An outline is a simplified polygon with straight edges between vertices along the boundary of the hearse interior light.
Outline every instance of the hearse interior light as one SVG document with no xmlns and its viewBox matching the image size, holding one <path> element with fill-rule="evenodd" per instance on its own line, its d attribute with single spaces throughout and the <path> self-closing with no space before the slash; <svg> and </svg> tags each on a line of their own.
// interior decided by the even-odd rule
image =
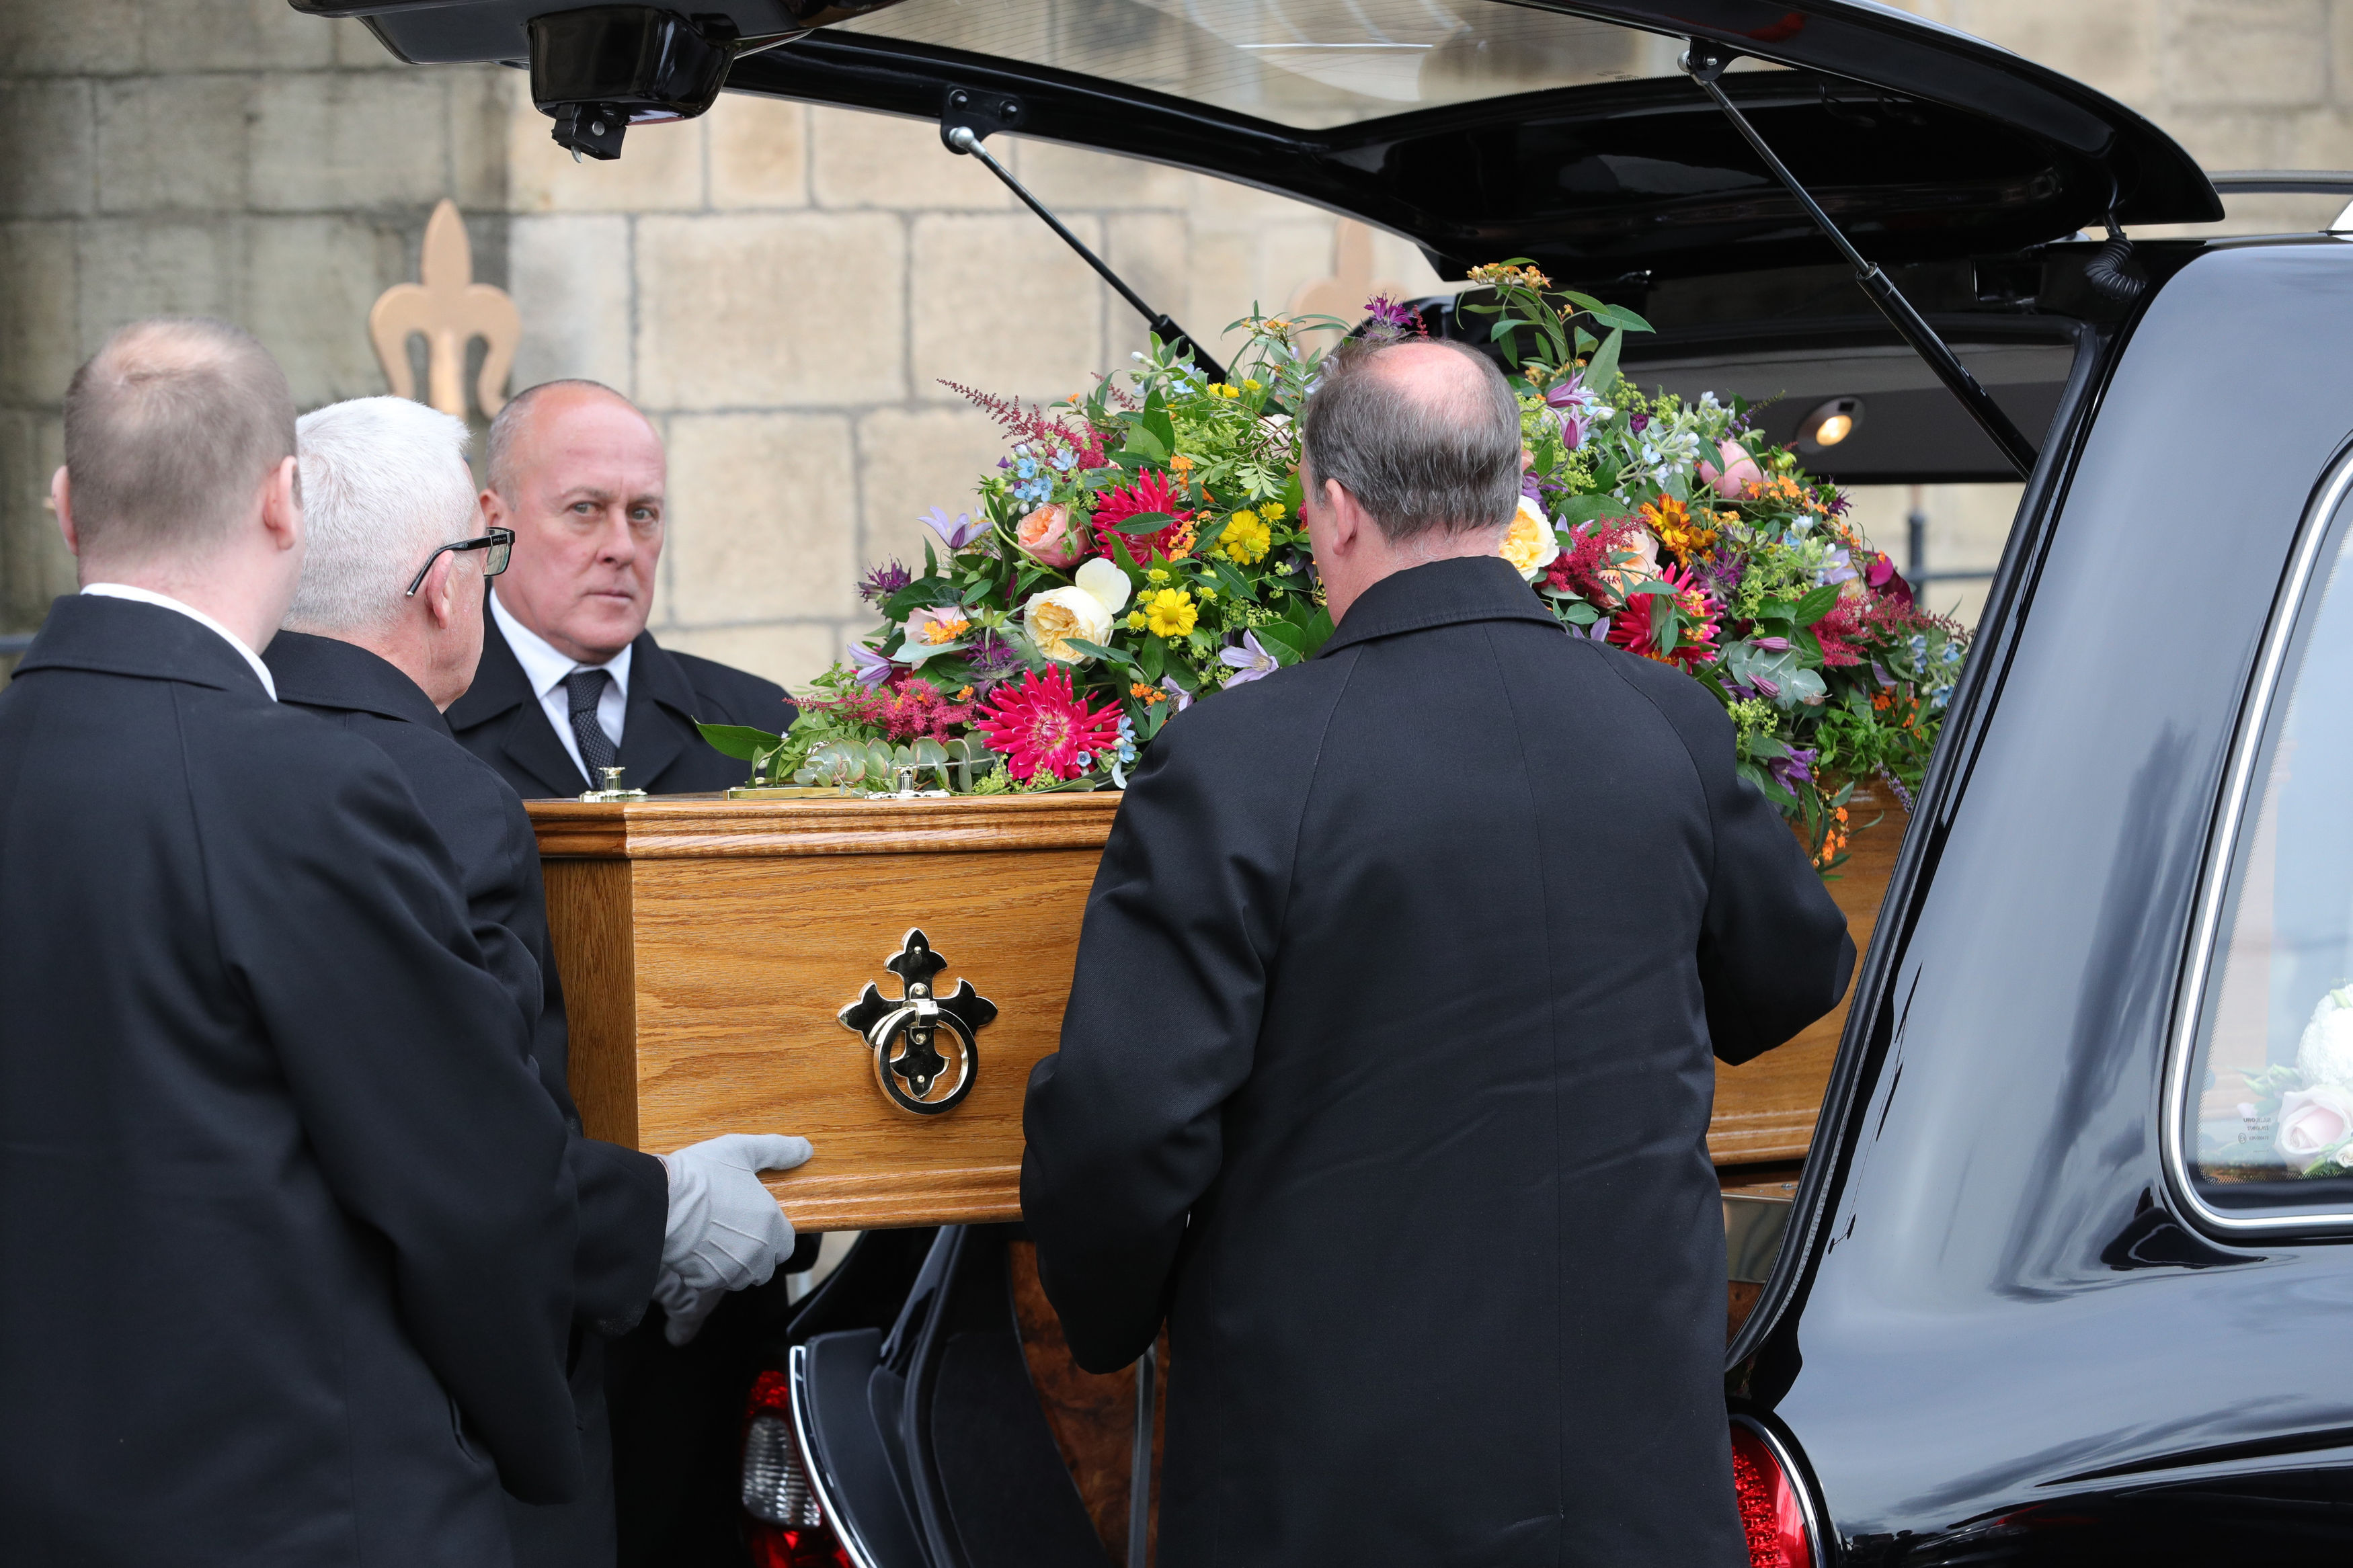
<svg viewBox="0 0 2353 1568">
<path fill-rule="evenodd" d="M 1798 426 L 1795 444 L 1800 450 L 1811 452 L 1823 450 L 1838 445 L 1847 438 L 1860 423 L 1864 414 L 1864 405 L 1859 397 L 1843 396 L 1826 401 L 1810 411 Z"/>
</svg>

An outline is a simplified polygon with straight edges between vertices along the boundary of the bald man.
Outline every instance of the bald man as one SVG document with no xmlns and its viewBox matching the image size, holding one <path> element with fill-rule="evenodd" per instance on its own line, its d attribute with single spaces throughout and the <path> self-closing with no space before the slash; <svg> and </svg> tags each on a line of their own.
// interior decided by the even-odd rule
<svg viewBox="0 0 2353 1568">
<path fill-rule="evenodd" d="M 458 741 L 500 773 L 525 798 L 575 795 L 603 784 L 599 768 L 621 765 L 624 785 L 663 795 L 717 790 L 745 782 L 749 766 L 709 748 L 694 721 L 748 725 L 781 733 L 796 714 L 778 684 L 711 660 L 662 649 L 645 629 L 665 536 L 666 458 L 659 436 L 640 411 L 617 392 L 596 382 L 565 379 L 530 388 L 503 407 L 490 431 L 482 521 L 516 535 L 512 563 L 492 587 L 480 662 L 473 685 L 445 714 Z"/>
<path fill-rule="evenodd" d="M 563 1120 L 533 1068 L 528 1023 L 484 958 L 447 850 L 385 752 L 280 701 L 262 653 L 293 597 L 306 556 L 292 399 L 281 370 L 246 332 L 216 321 L 160 320 L 125 327 L 72 377 L 52 499 L 82 590 L 58 601 L 0 701 L 0 1555 L 15 1565 L 402 1564 L 404 1568 L 503 1568 L 511 1562 L 502 1493 L 560 1503 L 582 1485 L 581 1448 L 565 1374 L 576 1216 Z"/>
</svg>

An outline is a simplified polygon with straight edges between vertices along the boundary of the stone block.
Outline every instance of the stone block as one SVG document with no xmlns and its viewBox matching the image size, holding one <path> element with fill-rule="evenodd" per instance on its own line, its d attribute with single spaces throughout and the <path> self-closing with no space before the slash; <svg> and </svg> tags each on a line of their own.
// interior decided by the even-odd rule
<svg viewBox="0 0 2353 1568">
<path fill-rule="evenodd" d="M 896 215 L 807 213 L 640 218 L 636 224 L 637 326 L 635 366 L 639 397 L 650 407 L 693 410 L 754 406 L 833 406 L 897 400 L 906 395 L 903 372 L 905 233 Z"/>
<path fill-rule="evenodd" d="M 808 111 L 811 187 L 817 204 L 823 206 L 983 210 L 1008 207 L 1014 198 L 977 160 L 951 153 L 943 145 L 935 123 L 862 111 L 813 106 Z"/>
<path fill-rule="evenodd" d="M 2047 0 L 1957 0 L 1948 16 L 1932 16 L 2093 86 L 2147 112 L 2160 106 L 2165 90 L 2162 79 L 2167 30 L 2165 15 L 2158 7 L 2143 4 L 2053 5 Z"/>
<path fill-rule="evenodd" d="M 939 382 L 950 380 L 1028 398 L 1059 398 L 1092 384 L 1092 374 L 1103 367 L 1101 328 L 1104 290 L 1090 268 L 1027 211 L 999 215 L 921 216 L 913 225 L 912 355 L 916 395 L 930 402 L 955 398 Z M 1102 245 L 1098 221 L 1080 214 L 1069 226 L 1091 247 Z"/>
<path fill-rule="evenodd" d="M 510 210 L 520 213 L 575 212 L 636 212 L 695 210 L 705 205 L 705 120 L 633 128 L 626 134 L 622 157 L 611 162 L 584 159 L 577 163 L 551 139 L 553 121 L 532 103 L 525 73 L 506 72 L 509 102 L 507 152 Z"/>
<path fill-rule="evenodd" d="M 237 280 L 243 263 L 242 225 L 231 219 L 115 218 L 90 220 L 79 226 L 76 265 L 64 276 L 79 278 L 77 359 L 95 351 L 114 329 L 138 318 L 158 314 L 203 314 L 235 320 L 242 303 Z M 62 395 L 61 380 L 52 400 Z"/>
<path fill-rule="evenodd" d="M 671 623 L 689 627 L 789 619 L 845 618 L 859 613 L 855 592 L 856 490 L 849 419 L 839 416 L 777 414 L 675 416 L 668 421 L 669 488 L 665 570 L 670 594 L 665 614 Z"/>
<path fill-rule="evenodd" d="M 60 405 L 68 383 L 80 358 L 76 329 L 76 248 L 73 226 L 67 221 L 0 224 L 0 276 L 11 280 L 0 292 L 0 404 L 22 407 L 48 407 Z"/>
<path fill-rule="evenodd" d="M 892 557 L 920 566 L 925 541 L 944 548 L 919 519 L 936 505 L 952 516 L 978 510 L 974 487 L 1008 451 L 1008 438 L 994 420 L 981 410 L 965 405 L 956 407 L 876 409 L 860 416 L 857 434 L 862 519 L 856 555 L 859 571 Z"/>
<path fill-rule="evenodd" d="M 564 376 L 596 380 L 628 393 L 634 391 L 629 324 L 631 273 L 629 220 L 617 215 L 521 216 L 509 220 L 509 289 L 521 313 L 525 332 L 512 377 L 516 390 Z"/>
<path fill-rule="evenodd" d="M 808 146 L 807 110 L 798 103 L 741 94 L 726 94 L 705 116 L 709 146 L 711 205 L 729 209 L 770 209 L 805 206 L 808 201 Z"/>
<path fill-rule="evenodd" d="M 99 84 L 96 90 L 97 197 L 100 210 L 111 213 L 231 211 L 245 206 L 248 131 L 248 113 L 259 79 L 236 74 L 148 77 Z"/>
<path fill-rule="evenodd" d="M 251 206 L 264 212 L 339 212 L 372 208 L 429 206 L 448 192 L 448 85 L 440 70 L 417 69 L 399 73 L 311 73 L 264 77 L 254 96 L 249 185 Z"/>
<path fill-rule="evenodd" d="M 509 207 L 508 158 L 513 107 L 509 79 L 519 73 L 501 67 L 430 67 L 433 73 L 443 78 L 448 97 L 449 176 L 446 193 L 468 212 L 506 211 Z"/>
<path fill-rule="evenodd" d="M 1229 353 L 1240 339 L 1223 336 L 1225 326 L 1248 311 L 1256 285 L 1256 247 L 1248 233 L 1232 230 L 1204 230 L 1197 225 L 1191 229 L 1185 312 L 1177 318 L 1208 337 L 1221 358 Z"/>
<path fill-rule="evenodd" d="M 10 76 L 91 75 L 128 75 L 141 68 L 139 37 L 143 6 L 139 0 L 77 0 L 71 4 L 47 4 L 40 0 L 11 0 L 0 7 L 0 58 Z"/>
<path fill-rule="evenodd" d="M 2315 105 L 2327 100 L 2328 89 L 2328 28 L 2320 0 L 2235 0 L 2228 5 L 2190 2 L 2178 12 L 2178 28 L 2168 41 L 2166 92 L 2173 107 L 2237 107 L 2263 111 Z"/>
<path fill-rule="evenodd" d="M 1048 142 L 1001 138 L 992 140 L 991 146 L 1002 159 L 1007 146 L 1015 152 L 1008 164 L 1039 198 L 1054 210 L 1184 209 L 1192 205 L 1204 178 L 1160 164 Z"/>
<path fill-rule="evenodd" d="M 396 230 L 354 216 L 285 216 L 254 219 L 248 223 L 243 321 L 272 351 L 285 370 L 298 406 L 306 410 L 347 398 L 382 394 L 389 389 L 365 330 L 367 313 L 377 295 L 411 271 L 410 247 Z"/>
<path fill-rule="evenodd" d="M 2211 170 L 2286 167 L 2281 161 L 2292 132 L 2287 117 L 2248 109 L 2214 109 L 2178 110 L 2166 116 L 2165 127 L 2202 166 Z"/>
<path fill-rule="evenodd" d="M 2333 105 L 2293 117 L 2286 129 L 2283 167 L 2304 169 L 2353 169 L 2353 102 Z M 2353 56 L 2348 56 L 2347 65 L 2353 68 Z"/>
<path fill-rule="evenodd" d="M 708 658 L 761 676 L 791 689 L 805 689 L 813 679 L 843 657 L 847 633 L 836 625 L 818 621 L 738 626 L 687 628 L 658 633 L 658 640 L 666 647 Z M 776 731 L 784 728 L 781 710 L 771 719 L 750 715 L 755 726 Z"/>
<path fill-rule="evenodd" d="M 343 69 L 415 71 L 420 68 L 447 69 L 447 67 L 420 68 L 405 63 L 357 19 L 339 19 L 325 24 L 331 30 L 333 41 L 333 64 Z"/>
<path fill-rule="evenodd" d="M 95 202 L 97 158 L 91 85 L 87 80 L 22 79 L 0 82 L 0 147 L 9 151 L 0 161 L 0 216 L 21 217 L 69 216 L 91 212 Z"/>
<path fill-rule="evenodd" d="M 316 69 L 331 65 L 334 52 L 331 23 L 295 12 L 282 0 L 171 0 L 170 4 L 142 6 L 140 31 L 141 58 L 149 71 L 164 72 L 209 70 Z"/>
</svg>

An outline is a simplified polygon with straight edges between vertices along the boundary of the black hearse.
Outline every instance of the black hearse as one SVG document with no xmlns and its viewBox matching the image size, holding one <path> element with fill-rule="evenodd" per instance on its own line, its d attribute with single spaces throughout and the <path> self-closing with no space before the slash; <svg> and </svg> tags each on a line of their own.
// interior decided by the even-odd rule
<svg viewBox="0 0 2353 1568">
<path fill-rule="evenodd" d="M 722 88 L 936 121 L 950 157 L 1007 131 L 1169 163 L 1302 198 L 1412 238 L 1444 276 L 1513 255 L 1656 322 L 1629 371 L 1680 390 L 1781 395 L 1766 426 L 1842 396 L 1869 412 L 1815 466 L 1847 482 L 2025 479 L 2025 492 L 1857 987 L 1842 1049 L 1775 1264 L 1726 1358 L 1731 1428 L 1758 1564 L 2234 1562 L 2353 1543 L 2353 249 L 2329 233 L 2248 240 L 2135 241 L 2137 228 L 2219 219 L 2218 182 L 2121 104 L 1997 48 L 1864 0 L 1698 0 L 1563 5 L 1478 0 L 700 0 L 692 12 L 545 0 L 292 0 L 301 11 L 360 18 L 403 59 L 526 64 L 557 140 L 589 156 L 625 155 L 628 127 L 701 112 Z M 1002 1229 L 871 1235 L 815 1294 L 704 1358 L 659 1442 L 621 1431 L 629 1553 L 638 1560 L 954 1568 L 1107 1560 L 1025 1369 Z M 2242 188 L 2327 190 L 2327 177 L 2270 175 Z"/>
</svg>

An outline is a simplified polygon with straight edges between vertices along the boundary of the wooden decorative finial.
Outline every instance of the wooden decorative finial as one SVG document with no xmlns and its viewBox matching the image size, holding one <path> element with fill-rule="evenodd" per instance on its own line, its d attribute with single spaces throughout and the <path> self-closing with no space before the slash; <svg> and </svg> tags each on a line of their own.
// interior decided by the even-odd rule
<svg viewBox="0 0 2353 1568">
<path fill-rule="evenodd" d="M 476 399 L 485 418 L 494 416 L 506 402 L 503 388 L 522 336 L 521 316 L 510 295 L 494 286 L 473 282 L 470 244 L 456 204 L 446 198 L 437 205 L 426 227 L 419 268 L 420 283 L 402 283 L 385 290 L 370 310 L 368 324 L 373 345 L 394 395 L 415 399 L 416 392 L 406 342 L 412 333 L 424 333 L 427 344 L 428 405 L 445 413 L 463 418 L 466 412 L 462 378 L 468 343 L 477 336 L 485 342 L 485 353 L 476 387 Z"/>
<path fill-rule="evenodd" d="M 1366 301 L 1376 292 L 1387 292 L 1402 300 L 1409 291 L 1400 284 L 1377 282 L 1374 276 L 1373 231 L 1359 220 L 1343 218 L 1335 230 L 1335 275 L 1307 282 L 1295 290 L 1285 307 L 1288 316 L 1325 315 L 1352 324 L 1364 317 Z M 1340 331 L 1325 328 L 1323 334 L 1336 342 Z"/>
</svg>

